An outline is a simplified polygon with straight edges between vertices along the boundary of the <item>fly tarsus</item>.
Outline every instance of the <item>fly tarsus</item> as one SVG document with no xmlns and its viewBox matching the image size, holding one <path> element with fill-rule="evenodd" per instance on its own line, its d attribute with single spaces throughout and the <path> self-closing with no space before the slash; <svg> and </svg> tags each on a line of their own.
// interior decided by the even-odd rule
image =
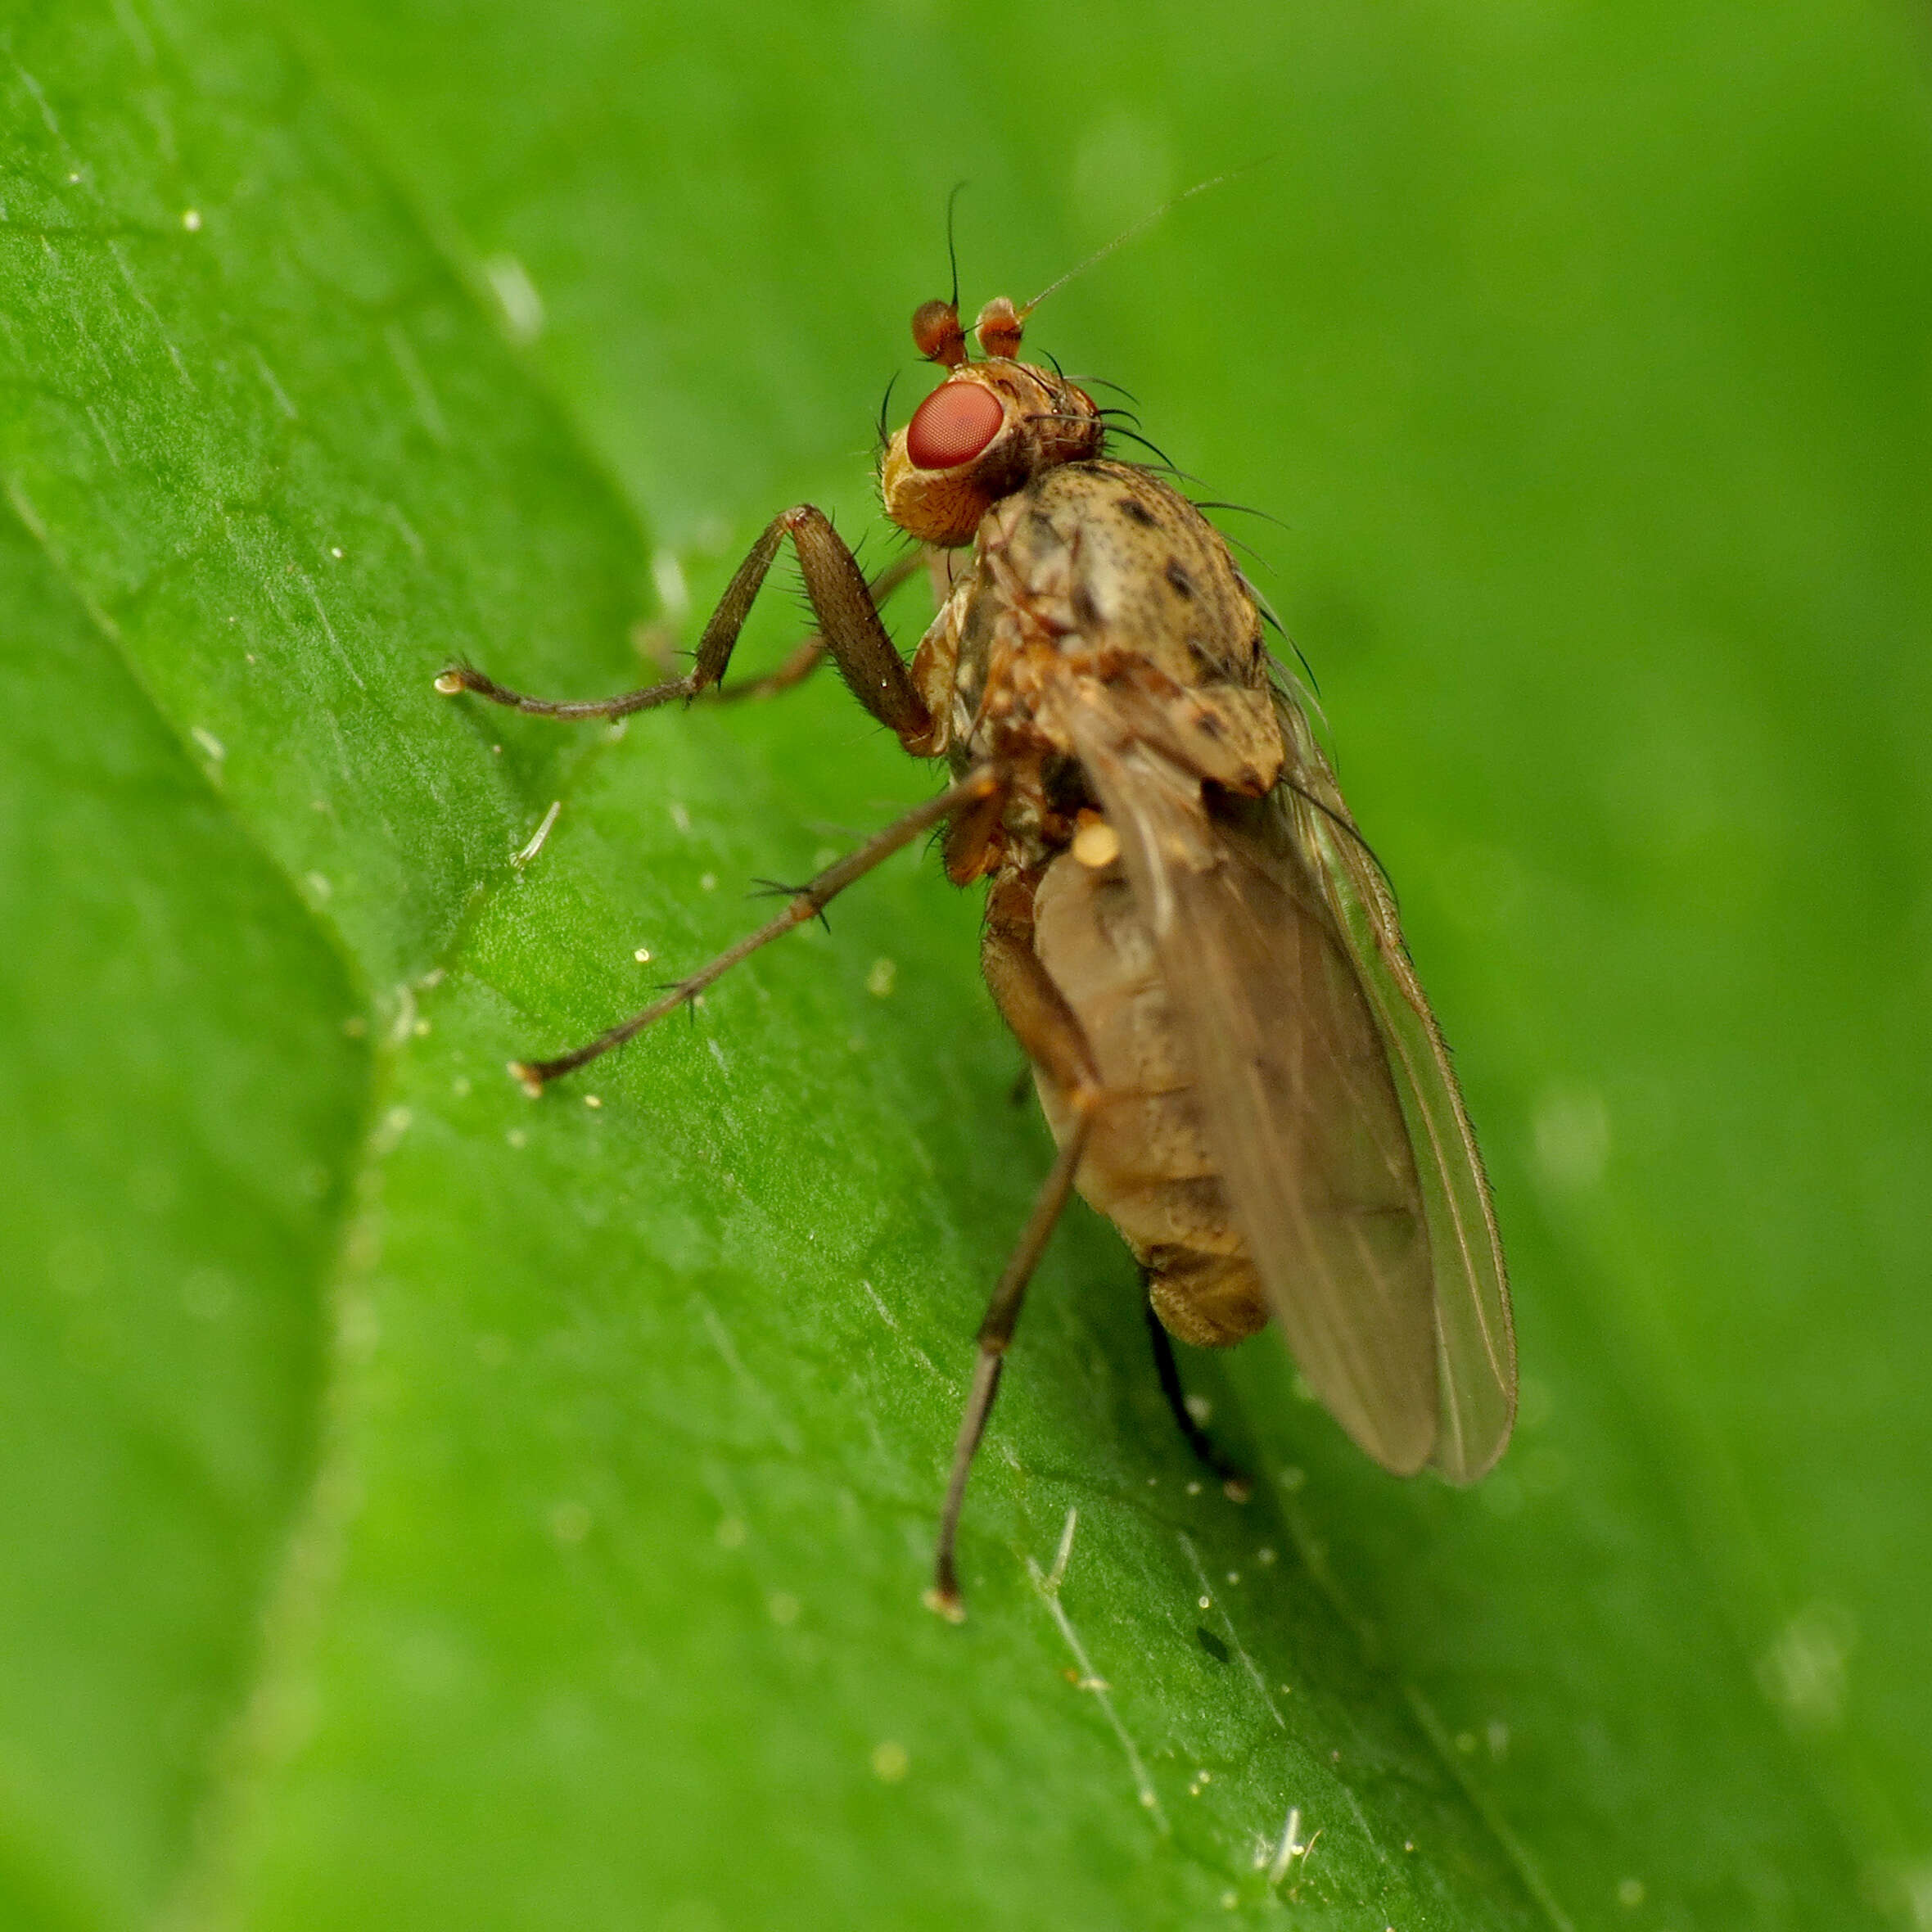
<svg viewBox="0 0 1932 1932">
<path fill-rule="evenodd" d="M 472 666 L 459 664 L 448 668 L 435 679 L 435 689 L 447 697 L 468 692 L 496 704 L 527 714 L 567 720 L 586 720 L 621 717 L 679 699 L 692 697 L 704 688 L 697 670 L 674 679 L 603 699 L 575 701 L 546 701 L 506 688 Z"/>
</svg>

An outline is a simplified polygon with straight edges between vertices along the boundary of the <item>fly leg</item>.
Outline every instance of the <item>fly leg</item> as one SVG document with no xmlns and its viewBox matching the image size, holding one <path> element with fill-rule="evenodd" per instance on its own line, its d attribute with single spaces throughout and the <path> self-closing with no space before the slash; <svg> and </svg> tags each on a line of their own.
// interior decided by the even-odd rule
<svg viewBox="0 0 1932 1932">
<path fill-rule="evenodd" d="M 471 666 L 452 666 L 436 679 L 436 688 L 448 696 L 467 691 L 524 713 L 571 720 L 621 717 L 679 699 L 691 699 L 720 684 L 745 621 L 783 539 L 791 538 L 825 645 L 853 693 L 873 716 L 895 731 L 909 750 L 923 756 L 929 747 L 932 722 L 881 621 L 871 590 L 851 552 L 820 511 L 805 504 L 781 513 L 766 527 L 733 577 L 702 633 L 691 670 L 679 677 L 601 700 L 545 701 L 505 688 Z"/>
<path fill-rule="evenodd" d="M 926 1600 L 929 1606 L 955 1622 L 964 1617 L 955 1564 L 956 1535 L 970 1467 L 988 1420 L 1028 1281 L 1065 1204 L 1104 1095 L 1083 1028 L 1041 965 L 1034 950 L 1032 906 L 1036 880 L 1016 872 L 999 876 L 989 898 L 982 968 L 1002 1013 L 1031 1059 L 1065 1098 L 1064 1118 L 1055 1126 L 1060 1149 L 1018 1246 L 1007 1265 L 978 1331 L 974 1375 L 959 1429 L 939 1531 L 933 1586 Z"/>
<path fill-rule="evenodd" d="M 818 916 L 833 897 L 935 824 L 999 791 L 1004 782 L 995 767 L 983 766 L 910 812 L 797 890 L 783 911 L 667 991 L 661 998 L 576 1050 L 544 1061 L 511 1063 L 510 1071 L 534 1099 L 548 1081 L 564 1076 L 629 1040 L 697 995 L 754 951 Z"/>
<path fill-rule="evenodd" d="M 1033 1064 L 1045 1076 L 1051 1087 L 1077 1106 L 1080 1096 L 1098 1095 L 1101 1082 L 1086 1034 L 1078 1019 L 1038 958 L 1035 946 L 1034 901 L 1039 878 L 1018 872 L 1003 872 L 996 877 L 989 896 L 982 947 L 982 970 L 1002 1015 Z"/>
<path fill-rule="evenodd" d="M 1180 1433 L 1196 1457 L 1212 1473 L 1230 1500 L 1244 1503 L 1252 1496 L 1252 1483 L 1246 1473 L 1225 1456 L 1190 1411 L 1170 1335 L 1159 1318 L 1150 1297 L 1143 1304 L 1152 1345 L 1158 1379 Z"/>
<path fill-rule="evenodd" d="M 435 679 L 436 690 L 449 696 L 466 691 L 524 713 L 571 720 L 623 716 L 680 698 L 690 700 L 721 680 L 740 631 L 787 529 L 787 517 L 801 513 L 794 511 L 774 520 L 761 534 L 728 585 L 702 634 L 691 670 L 681 676 L 603 699 L 571 701 L 544 700 L 505 688 L 475 667 L 461 664 L 449 667 Z"/>
<path fill-rule="evenodd" d="M 991 1298 L 977 1336 L 977 1353 L 973 1380 L 957 1438 L 937 1541 L 933 1585 L 924 1599 L 929 1607 L 954 1623 L 964 1621 L 964 1610 L 956 1574 L 955 1542 L 970 1466 L 984 1433 L 998 1388 L 1005 1352 L 1015 1329 L 1027 1284 L 1065 1206 L 1090 1127 L 1090 1112 L 1081 1113 L 1039 1193 L 1027 1224 Z"/>
<path fill-rule="evenodd" d="M 1021 873 L 1005 873 L 997 878 L 989 897 L 982 968 L 1002 1013 L 1040 1073 L 1043 1096 L 1083 1122 L 1098 1102 L 1102 1086 L 1083 1027 L 1036 955 L 1033 908 L 1038 879 Z M 1185 1439 L 1233 1501 L 1247 1501 L 1252 1487 L 1246 1474 L 1221 1453 L 1189 1412 L 1170 1338 L 1146 1295 L 1144 1274 L 1144 1298 L 1159 1383 Z"/>
<path fill-rule="evenodd" d="M 720 685 L 710 694 L 717 702 L 731 702 L 773 697 L 805 681 L 823 663 L 829 652 L 824 636 L 815 632 L 797 643 L 774 671 L 726 689 Z M 896 559 L 869 580 L 868 589 L 875 609 L 882 609 L 899 588 L 919 571 L 923 560 L 923 549 L 915 549 Z"/>
</svg>

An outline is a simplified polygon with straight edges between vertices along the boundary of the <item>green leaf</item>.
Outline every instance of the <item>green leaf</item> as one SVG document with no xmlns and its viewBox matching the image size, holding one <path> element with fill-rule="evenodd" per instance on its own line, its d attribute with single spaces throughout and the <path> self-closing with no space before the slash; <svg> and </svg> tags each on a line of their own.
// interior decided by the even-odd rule
<svg viewBox="0 0 1932 1932">
<path fill-rule="evenodd" d="M 24 1926 L 1194 1925 L 1844 1928 L 1923 1919 L 1932 1863 L 1932 1566 L 1918 1528 L 1932 1424 L 1906 1365 L 1923 1354 L 1926 894 L 1928 153 L 1921 46 L 1892 16 L 1821 1 L 1687 11 L 1045 9 L 952 22 L 910 5 L 638 16 L 605 4 L 84 3 L 21 11 L 2 65 L 0 661 L 14 745 L 0 772 L 10 1210 L 1 1226 L 0 1916 Z M 914 302 L 944 287 L 940 210 L 959 176 L 964 297 L 1031 294 L 1192 179 L 1267 155 L 1043 308 L 1031 340 L 1127 386 L 1179 462 L 1290 527 L 1227 518 L 1322 677 L 1350 797 L 1396 878 L 1491 1157 L 1516 1275 L 1528 1399 L 1519 1445 L 1474 1493 L 1382 1478 L 1303 1400 L 1272 1340 L 1185 1368 L 1262 1492 L 1243 1508 L 1203 1483 L 1164 1415 L 1118 1239 L 1077 1212 L 1042 1267 L 967 1508 L 964 1628 L 919 1607 L 976 1320 L 1048 1153 L 973 966 L 977 905 L 908 853 L 664 1028 L 531 1106 L 502 1063 L 580 1040 L 747 927 L 749 880 L 799 876 L 932 790 L 835 685 L 577 734 L 434 695 L 453 658 L 563 696 L 638 681 L 631 634 L 666 598 L 686 640 L 758 526 L 804 499 L 874 526 L 863 447 Z M 743 662 L 774 663 L 793 616 L 769 593 Z M 1291 1807 L 1312 1853 L 1273 1873 Z"/>
</svg>

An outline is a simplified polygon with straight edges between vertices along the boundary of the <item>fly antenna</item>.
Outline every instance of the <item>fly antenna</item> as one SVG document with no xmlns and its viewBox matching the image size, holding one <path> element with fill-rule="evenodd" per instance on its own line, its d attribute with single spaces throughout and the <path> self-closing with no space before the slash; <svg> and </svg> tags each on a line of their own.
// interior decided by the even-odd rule
<svg viewBox="0 0 1932 1932">
<path fill-rule="evenodd" d="M 951 275 L 951 295 L 947 300 L 934 299 L 921 305 L 912 318 L 912 332 L 915 344 L 923 357 L 948 368 L 957 368 L 968 359 L 965 336 L 958 318 L 959 280 L 955 222 L 957 200 L 968 183 L 963 180 L 955 184 L 949 195 L 946 217 L 947 247 Z"/>
<path fill-rule="evenodd" d="M 955 184 L 949 195 L 946 215 L 946 237 L 951 279 L 950 305 L 956 312 L 959 300 L 959 282 L 955 241 L 955 218 L 957 201 L 961 193 L 970 183 L 963 179 Z"/>
<path fill-rule="evenodd" d="M 1242 176 L 1262 165 L 1259 160 L 1202 180 L 1153 209 L 1033 298 L 1018 311 L 1022 322 L 1050 296 L 1159 222 L 1171 210 L 1193 197 Z"/>
</svg>

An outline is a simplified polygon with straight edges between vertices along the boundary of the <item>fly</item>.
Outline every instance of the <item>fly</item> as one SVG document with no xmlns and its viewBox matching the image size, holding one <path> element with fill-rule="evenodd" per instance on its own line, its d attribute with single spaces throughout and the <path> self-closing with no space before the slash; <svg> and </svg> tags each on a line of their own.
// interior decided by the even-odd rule
<svg viewBox="0 0 1932 1932">
<path fill-rule="evenodd" d="M 790 682 L 828 654 L 858 702 L 916 757 L 945 761 L 948 786 L 792 894 L 782 911 L 638 1013 L 575 1050 L 511 1068 L 532 1096 L 687 1003 L 751 952 L 818 915 L 836 894 L 929 829 L 944 825 L 945 869 L 958 886 L 989 880 L 982 968 L 998 1008 L 1025 1050 L 1059 1153 L 987 1307 L 941 1514 L 930 1604 L 955 1621 L 964 1614 L 954 1553 L 969 1468 L 990 1415 L 1028 1281 L 1072 1190 L 1113 1219 L 1139 1262 L 1160 1383 L 1189 1441 L 1230 1478 L 1185 1406 L 1170 1339 L 1228 1347 L 1275 1320 L 1305 1379 L 1357 1444 L 1387 1469 L 1473 1482 L 1500 1456 L 1513 1427 L 1517 1378 L 1507 1284 L 1487 1185 L 1447 1051 L 1406 951 L 1391 892 L 1347 808 L 1295 685 L 1266 651 L 1259 604 L 1217 529 L 1153 469 L 1109 457 L 1106 415 L 1077 383 L 1018 358 L 1029 305 L 989 301 L 968 343 L 955 297 L 919 307 L 914 341 L 944 376 L 883 449 L 879 480 L 889 520 L 947 563 L 950 590 L 909 666 L 892 643 L 878 607 L 904 570 L 869 581 L 823 513 L 803 504 L 774 518 L 729 582 L 684 675 L 607 699 L 556 702 L 524 696 L 463 665 L 436 685 L 551 718 L 612 719 L 718 689 L 756 594 L 783 544 L 795 550 L 819 630 L 776 681 Z"/>
</svg>

